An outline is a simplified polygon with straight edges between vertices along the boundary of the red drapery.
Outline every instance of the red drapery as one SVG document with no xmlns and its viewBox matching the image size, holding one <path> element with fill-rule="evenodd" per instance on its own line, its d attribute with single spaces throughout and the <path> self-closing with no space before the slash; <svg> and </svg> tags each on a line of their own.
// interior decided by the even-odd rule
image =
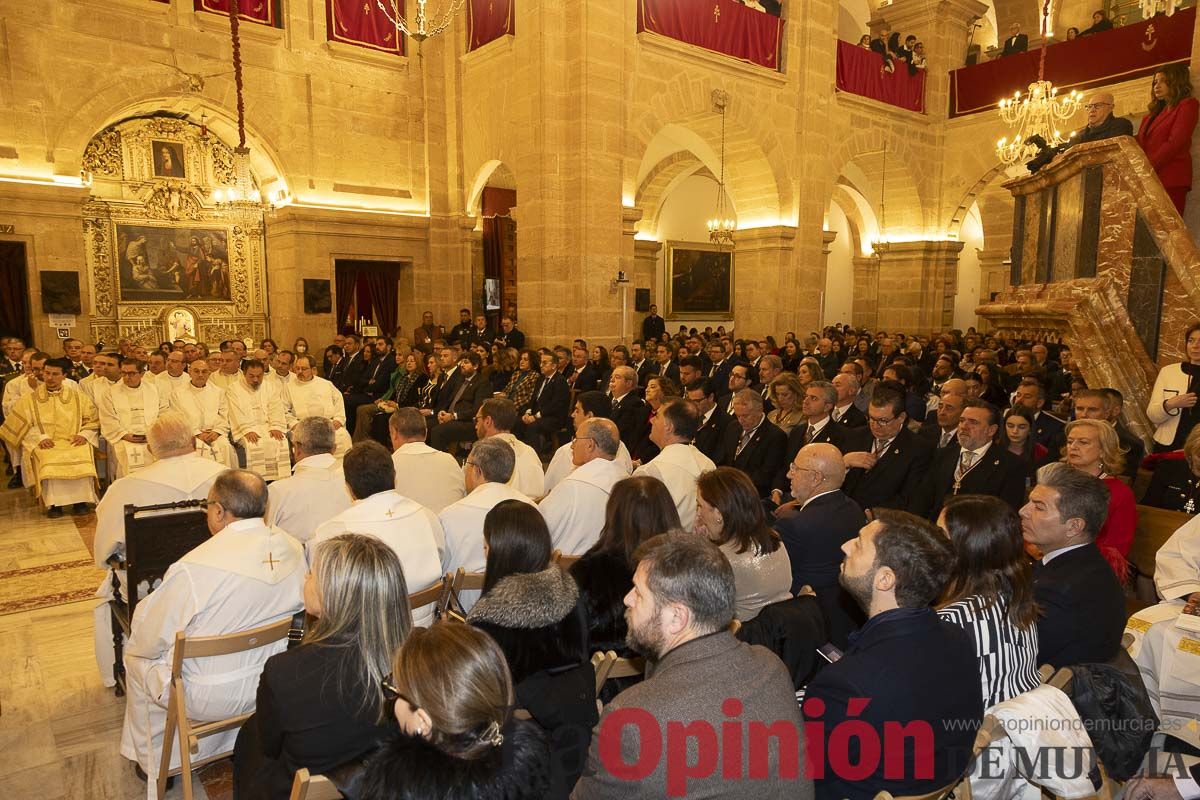
<svg viewBox="0 0 1200 800">
<path fill-rule="evenodd" d="M 32 343 L 31 332 L 29 328 L 29 309 L 27 305 L 26 263 L 25 248 L 23 244 L 15 242 L 0 242 L 0 336 L 19 335 L 27 344 Z"/>
<path fill-rule="evenodd" d="M 351 263 L 342 262 L 335 265 L 336 319 L 336 329 L 341 331 L 356 299 L 357 271 Z"/>
<path fill-rule="evenodd" d="M 509 214 L 512 207 L 516 205 L 516 190 L 493 187 L 487 187 L 483 189 L 481 201 L 483 217 L 505 216 Z"/>
<path fill-rule="evenodd" d="M 638 0 L 638 32 L 648 31 L 777 70 L 781 69 L 784 22 L 781 18 L 751 9 L 733 0 Z"/>
<path fill-rule="evenodd" d="M 910 75 L 906 62 L 894 60 L 894 71 L 890 73 L 882 72 L 883 60 L 879 53 L 839 40 L 837 51 L 836 83 L 837 89 L 873 99 L 908 110 L 924 113 L 925 70 L 917 70 L 916 75 Z"/>
<path fill-rule="evenodd" d="M 513 6 L 516 0 L 470 0 L 468 7 L 468 51 L 472 51 L 505 35 L 514 35 Z"/>
<path fill-rule="evenodd" d="M 403 56 L 406 51 L 405 37 L 399 29 L 378 6 L 375 0 L 326 0 L 327 12 L 327 39 L 335 41 Z M 387 7 L 402 16 L 406 13 L 404 0 L 383 0 Z"/>
<path fill-rule="evenodd" d="M 1160 16 L 1071 41 L 1049 45 L 1046 50 L 1045 76 L 1062 92 L 1093 87 L 1151 74 L 1156 68 L 1168 63 L 1187 61 L 1190 57 L 1196 7 L 1180 10 L 1172 16 Z M 1023 94 L 1037 77 L 1040 51 L 1034 50 L 1028 52 L 950 71 L 950 117 L 997 108 L 998 100 L 1019 91 Z"/>
<path fill-rule="evenodd" d="M 374 321 L 383 335 L 391 336 L 395 333 L 398 322 L 398 271 L 393 264 L 361 270 L 368 290 L 375 317 Z"/>
<path fill-rule="evenodd" d="M 275 27 L 280 25 L 278 15 L 278 5 L 277 0 L 238 0 L 239 18 Z M 212 12 L 228 16 L 229 12 L 229 0 L 194 0 L 194 9 Z"/>
</svg>

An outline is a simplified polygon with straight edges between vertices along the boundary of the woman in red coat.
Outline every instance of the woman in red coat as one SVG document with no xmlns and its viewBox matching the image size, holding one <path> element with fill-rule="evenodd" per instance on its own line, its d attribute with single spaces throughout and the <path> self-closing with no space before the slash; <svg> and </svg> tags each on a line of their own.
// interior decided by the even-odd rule
<svg viewBox="0 0 1200 800">
<path fill-rule="evenodd" d="M 1136 501 L 1131 490 L 1119 477 L 1123 472 L 1125 451 L 1121 449 L 1119 440 L 1112 426 L 1098 420 L 1081 419 L 1068 423 L 1065 429 L 1066 444 L 1063 449 L 1064 461 L 1069 465 L 1086 473 L 1099 477 L 1109 489 L 1110 497 L 1107 517 L 1095 540 L 1096 545 L 1122 582 L 1127 576 L 1127 558 L 1134 538 L 1136 523 Z"/>
<path fill-rule="evenodd" d="M 1170 64 L 1154 74 L 1149 112 L 1142 122 L 1136 137 L 1177 210 L 1182 215 L 1187 194 L 1192 184 L 1192 167 L 1190 153 L 1191 140 L 1200 110 L 1200 103 L 1193 97 L 1187 64 Z"/>
</svg>

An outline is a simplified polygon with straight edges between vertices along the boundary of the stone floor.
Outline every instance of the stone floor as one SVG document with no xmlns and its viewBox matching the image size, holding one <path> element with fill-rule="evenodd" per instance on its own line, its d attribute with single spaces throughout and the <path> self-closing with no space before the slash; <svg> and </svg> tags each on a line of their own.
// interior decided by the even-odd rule
<svg viewBox="0 0 1200 800">
<path fill-rule="evenodd" d="M 0 798 L 7 800 L 129 800 L 146 796 L 146 786 L 135 777 L 131 764 L 118 753 L 125 701 L 101 684 L 95 664 L 92 631 L 92 598 L 46 608 L 0 615 L 0 754 Z M 24 491 L 0 491 L 0 573 L 89 557 L 95 515 L 49 521 Z M 228 760 L 204 769 L 192 783 L 196 800 L 223 800 L 232 796 Z M 166 797 L 183 797 L 179 780 Z M 96 585 L 102 574 L 96 570 Z"/>
</svg>

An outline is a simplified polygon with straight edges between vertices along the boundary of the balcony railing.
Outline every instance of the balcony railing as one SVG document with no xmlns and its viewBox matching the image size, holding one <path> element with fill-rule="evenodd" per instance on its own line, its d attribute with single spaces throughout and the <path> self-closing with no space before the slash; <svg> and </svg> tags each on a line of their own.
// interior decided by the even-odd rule
<svg viewBox="0 0 1200 800">
<path fill-rule="evenodd" d="M 1197 8 L 1184 8 L 1171 16 L 1161 16 L 1070 41 L 1049 45 L 1046 50 L 1045 76 L 1061 91 L 1080 90 L 1127 80 L 1151 74 L 1162 65 L 1189 60 Z M 998 101 L 1018 91 L 1024 92 L 1037 77 L 1040 54 L 1038 49 L 950 71 L 950 116 L 954 117 L 996 108 Z"/>
<path fill-rule="evenodd" d="M 647 31 L 778 71 L 782 70 L 785 20 L 747 7 L 733 0 L 638 0 L 638 32 Z"/>
<path fill-rule="evenodd" d="M 883 57 L 878 53 L 844 41 L 838 41 L 836 84 L 838 90 L 848 92 L 919 113 L 924 113 L 925 70 L 916 70 L 915 74 L 911 74 L 906 62 L 898 59 L 893 60 L 893 72 L 885 72 Z"/>
</svg>

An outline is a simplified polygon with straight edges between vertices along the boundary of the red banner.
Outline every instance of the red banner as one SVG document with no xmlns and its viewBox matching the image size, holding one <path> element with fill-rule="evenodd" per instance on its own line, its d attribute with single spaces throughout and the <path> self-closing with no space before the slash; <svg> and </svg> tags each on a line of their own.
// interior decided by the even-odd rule
<svg viewBox="0 0 1200 800">
<path fill-rule="evenodd" d="M 327 39 L 398 55 L 404 55 L 406 51 L 405 37 L 400 29 L 378 5 L 375 0 L 326 0 L 327 10 Z M 403 17 L 405 13 L 405 0 L 382 0 L 391 14 Z"/>
<path fill-rule="evenodd" d="M 240 19 L 267 25 L 273 27 L 281 27 L 278 12 L 278 0 L 238 0 L 238 14 Z M 229 16 L 229 0 L 194 0 L 194 8 L 198 11 L 207 11 Z"/>
<path fill-rule="evenodd" d="M 638 0 L 638 32 L 648 31 L 776 70 L 780 70 L 783 43 L 784 19 L 749 8 L 733 0 Z"/>
<path fill-rule="evenodd" d="M 514 35 L 513 7 L 515 0 L 470 0 L 468 7 L 468 51 L 472 51 L 506 35 Z"/>
<path fill-rule="evenodd" d="M 1161 16 L 1088 36 L 1051 45 L 1046 48 L 1045 76 L 1062 92 L 1078 89 L 1085 89 L 1148 75 L 1164 64 L 1189 60 L 1196 14 L 1196 7 L 1179 10 L 1172 16 Z M 950 117 L 958 116 L 996 108 L 1000 98 L 1010 97 L 1017 91 L 1026 92 L 1030 83 L 1037 79 L 1040 50 L 1028 52 L 950 71 Z"/>
<path fill-rule="evenodd" d="M 883 70 L 883 57 L 878 53 L 844 41 L 839 41 L 837 51 L 836 82 L 837 89 L 880 101 L 907 110 L 924 113 L 925 70 L 917 70 L 915 75 L 910 74 L 907 63 L 898 59 L 893 62 L 894 72 L 888 73 Z"/>
</svg>

